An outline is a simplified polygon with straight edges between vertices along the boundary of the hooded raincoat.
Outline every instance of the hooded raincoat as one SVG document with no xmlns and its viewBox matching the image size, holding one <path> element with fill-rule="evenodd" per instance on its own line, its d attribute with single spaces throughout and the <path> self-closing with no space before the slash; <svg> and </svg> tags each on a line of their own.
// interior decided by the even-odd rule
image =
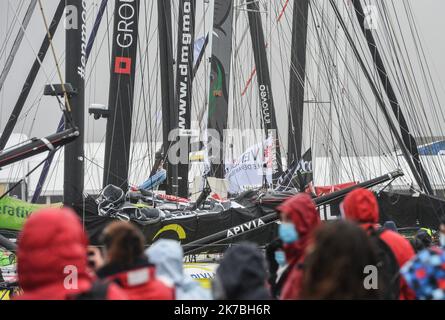
<svg viewBox="0 0 445 320">
<path fill-rule="evenodd" d="M 369 228 L 376 228 L 379 221 L 379 208 L 377 200 L 374 194 L 368 190 L 359 188 L 349 193 L 345 198 L 343 205 L 343 211 L 345 218 L 359 223 L 365 230 L 369 230 Z M 388 246 L 392 251 L 397 260 L 399 267 L 401 267 L 412 258 L 415 254 L 414 250 L 409 241 L 399 234 L 386 228 L 380 235 L 380 237 Z M 400 300 L 410 299 L 414 299 L 414 292 L 408 288 L 405 281 L 401 280 Z"/>
<path fill-rule="evenodd" d="M 77 215 L 69 208 L 48 208 L 32 214 L 26 222 L 19 238 L 18 257 L 18 274 L 20 286 L 23 290 L 24 294 L 16 298 L 22 300 L 62 300 L 75 299 L 79 295 L 88 292 L 92 287 L 93 280 L 87 271 L 87 246 L 88 242 Z M 104 299 L 111 300 L 122 300 L 127 298 L 126 294 L 115 284 L 110 284 L 107 288 Z"/>
<path fill-rule="evenodd" d="M 283 246 L 289 267 L 289 272 L 285 280 L 280 299 L 298 299 L 300 294 L 302 278 L 302 266 L 305 255 L 305 251 L 310 243 L 314 231 L 321 223 L 319 214 L 310 196 L 304 193 L 300 193 L 281 204 L 277 209 L 281 214 L 281 216 L 287 216 L 293 223 L 298 233 L 299 239 L 291 244 L 284 244 Z"/>
<path fill-rule="evenodd" d="M 156 266 L 156 273 L 157 277 L 171 283 L 174 287 L 176 300 L 211 300 L 211 295 L 210 291 L 201 287 L 199 283 L 190 278 L 188 275 L 184 274 L 183 267 L 183 251 L 179 242 L 177 241 L 165 239 L 160 239 L 153 244 L 150 248 L 146 250 L 146 255 L 148 256 L 148 260 Z"/>
</svg>

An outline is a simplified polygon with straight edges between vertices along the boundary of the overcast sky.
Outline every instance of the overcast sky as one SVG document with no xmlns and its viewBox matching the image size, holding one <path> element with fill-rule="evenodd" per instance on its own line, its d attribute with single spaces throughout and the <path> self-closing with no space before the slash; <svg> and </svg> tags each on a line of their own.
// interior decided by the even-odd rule
<svg viewBox="0 0 445 320">
<path fill-rule="evenodd" d="M 290 21 L 292 17 L 292 2 L 287 9 L 281 27 L 271 27 L 273 23 L 268 24 L 268 19 L 276 17 L 285 0 L 264 0 L 261 4 L 268 4 L 264 8 L 270 11 L 263 13 L 263 21 L 265 25 L 266 39 L 272 39 L 272 44 L 268 52 L 270 63 L 277 116 L 285 146 L 287 141 L 288 73 L 289 47 L 277 42 L 273 43 L 275 35 L 279 31 L 281 39 L 290 39 Z M 433 72 L 432 76 L 437 87 L 440 101 L 445 101 L 445 91 L 442 79 L 445 69 L 445 40 L 443 42 L 445 2 L 441 0 L 409 0 L 416 16 L 416 20 Z M 42 97 L 43 87 L 51 77 L 55 83 L 54 62 L 52 55 L 48 54 L 26 104 L 23 115 L 16 128 L 16 132 L 21 132 L 33 136 L 41 136 L 54 132 L 61 114 L 53 97 Z M 45 32 L 40 12 L 37 7 L 27 32 L 5 85 L 0 94 L 0 128 L 4 126 L 17 98 Z M 147 58 L 148 63 L 144 68 L 147 79 L 145 92 L 150 98 L 152 118 L 160 121 L 159 112 L 160 99 L 157 72 L 157 62 L 156 8 L 155 1 L 146 1 L 141 4 L 141 23 L 145 28 L 141 32 L 141 38 L 148 39 L 149 43 L 142 45 L 141 52 L 148 51 Z M 108 84 L 109 52 L 107 34 L 107 16 L 105 16 L 99 32 L 89 65 L 90 76 L 86 94 L 86 107 L 93 103 L 108 105 Z M 29 1 L 0 0 L 0 43 L 5 44 L 1 46 L 0 67 L 3 67 L 5 61 L 18 27 L 11 27 L 15 20 L 15 11 L 17 11 L 21 20 Z M 241 48 L 246 58 L 240 63 L 244 69 L 235 71 L 240 78 L 233 80 L 232 85 L 237 85 L 239 91 L 253 67 L 253 57 L 249 45 L 250 40 L 248 34 Z M 95 121 L 87 116 L 86 137 L 88 141 L 102 141 L 105 133 L 105 120 Z M 199 24 L 196 37 L 202 36 L 210 27 L 210 14 L 204 15 L 205 9 L 209 14 L 212 6 L 198 0 L 197 20 Z M 196 88 L 195 104 L 201 104 L 206 94 L 204 89 L 208 81 L 205 73 L 209 69 L 202 68 Z M 56 51 L 64 68 L 64 38 L 63 27 L 59 27 L 55 37 Z M 51 18 L 57 4 L 58 0 L 44 0 L 44 9 L 47 19 Z M 96 13 L 99 0 L 87 0 L 89 7 L 89 29 Z M 109 1 L 108 22 L 110 28 L 114 1 Z M 247 20 L 243 23 L 239 22 L 236 29 L 239 39 Z M 155 120 L 151 129 L 159 137 L 160 125 Z M 142 93 L 140 78 L 136 85 L 136 92 Z M 314 66 L 308 66 L 308 77 L 313 76 Z M 240 6 L 240 19 L 245 19 L 245 13 Z M 252 85 L 252 95 L 256 94 L 255 79 Z M 310 41 L 314 44 L 317 40 L 310 34 Z M 394 0 L 395 5 L 400 6 L 402 1 Z M 138 97 L 136 104 L 143 105 Z M 308 90 L 307 97 L 311 99 L 311 94 Z M 402 27 L 407 27 L 402 20 Z M 318 4 L 324 0 L 317 0 Z M 253 113 L 252 106 L 249 112 Z M 282 60 L 277 58 L 278 54 Z"/>
</svg>

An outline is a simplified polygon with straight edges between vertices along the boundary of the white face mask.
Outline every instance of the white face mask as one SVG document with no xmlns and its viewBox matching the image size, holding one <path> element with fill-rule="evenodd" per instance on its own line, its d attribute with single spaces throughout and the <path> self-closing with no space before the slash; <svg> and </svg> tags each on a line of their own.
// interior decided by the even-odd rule
<svg viewBox="0 0 445 320">
<path fill-rule="evenodd" d="M 445 248 L 445 235 L 444 233 L 440 233 L 439 240 L 440 242 L 440 246 Z"/>
</svg>

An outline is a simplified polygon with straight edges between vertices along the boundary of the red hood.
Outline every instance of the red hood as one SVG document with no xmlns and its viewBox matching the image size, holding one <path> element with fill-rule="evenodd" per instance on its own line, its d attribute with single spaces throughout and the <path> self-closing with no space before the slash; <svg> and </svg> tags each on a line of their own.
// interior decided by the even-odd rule
<svg viewBox="0 0 445 320">
<path fill-rule="evenodd" d="M 362 224 L 376 224 L 379 220 L 379 209 L 376 197 L 372 192 L 366 189 L 359 188 L 349 193 L 345 198 L 342 205 L 345 218 Z"/>
<path fill-rule="evenodd" d="M 91 280 L 87 274 L 87 247 L 88 241 L 77 216 L 70 208 L 46 208 L 31 215 L 25 224 L 19 238 L 18 255 L 18 268 L 19 282 L 25 294 L 40 291 L 44 292 L 48 288 L 53 288 L 59 292 L 53 296 L 63 298 L 64 294 L 70 294 L 88 289 L 91 285 Z M 65 289 L 64 282 L 68 275 L 74 275 L 73 268 L 77 270 L 78 282 L 78 289 Z M 74 283 L 69 281 L 67 283 Z"/>
<path fill-rule="evenodd" d="M 287 259 L 298 260 L 303 255 L 304 251 L 308 244 L 311 236 L 316 227 L 321 223 L 319 214 L 311 197 L 304 193 L 300 193 L 282 203 L 277 209 L 282 215 L 286 215 L 292 222 L 298 232 L 299 240 L 292 244 L 283 246 L 286 252 Z"/>
</svg>

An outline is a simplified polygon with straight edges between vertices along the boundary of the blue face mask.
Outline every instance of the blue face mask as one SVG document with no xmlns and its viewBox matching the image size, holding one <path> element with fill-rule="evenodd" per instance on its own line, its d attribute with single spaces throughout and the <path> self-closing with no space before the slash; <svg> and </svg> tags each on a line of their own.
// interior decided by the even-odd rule
<svg viewBox="0 0 445 320">
<path fill-rule="evenodd" d="M 288 244 L 292 243 L 298 240 L 298 234 L 296 230 L 294 225 L 291 223 L 281 223 L 279 226 L 278 230 L 279 238 L 284 242 L 282 243 Z"/>
<path fill-rule="evenodd" d="M 278 264 L 281 267 L 285 265 L 287 263 L 285 253 L 283 251 L 279 250 L 277 251 L 275 251 L 275 260 Z"/>
</svg>

